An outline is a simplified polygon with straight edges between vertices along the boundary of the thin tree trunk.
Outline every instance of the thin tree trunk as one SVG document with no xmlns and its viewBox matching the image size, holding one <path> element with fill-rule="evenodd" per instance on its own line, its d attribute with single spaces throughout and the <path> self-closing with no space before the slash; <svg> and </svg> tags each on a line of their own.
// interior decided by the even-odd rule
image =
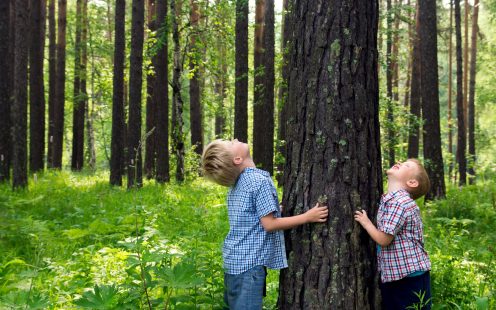
<svg viewBox="0 0 496 310">
<path fill-rule="evenodd" d="M 447 121 L 448 125 L 448 151 L 450 158 L 453 159 L 453 140 L 452 107 L 452 94 L 453 90 L 452 88 L 452 84 L 453 50 L 452 38 L 453 36 L 453 1 L 450 1 L 450 17 L 449 36 L 448 59 L 448 117 Z M 449 179 L 450 181 L 453 172 L 454 164 L 452 160 L 451 160 L 448 171 Z"/>
<path fill-rule="evenodd" d="M 215 113 L 215 137 L 220 138 L 224 135 L 226 123 L 224 107 L 224 102 L 226 98 L 227 68 L 226 59 L 226 50 L 222 41 L 219 36 L 217 39 L 217 50 L 219 51 L 220 71 L 216 78 L 214 86 L 217 100 L 217 103 Z"/>
<path fill-rule="evenodd" d="M 156 73 L 152 72 L 147 74 L 146 79 L 147 80 L 146 87 L 146 123 L 145 128 L 146 134 L 144 172 L 147 179 L 153 178 L 155 174 L 156 152 L 156 145 L 157 139 L 155 130 L 156 128 L 156 104 L 154 100 L 155 74 Z M 156 7 L 155 0 L 147 0 L 148 14 L 147 20 L 148 28 L 151 32 L 156 31 Z M 152 55 L 152 60 L 150 65 L 154 68 L 156 64 L 154 61 L 154 57 Z M 149 73 L 152 68 L 148 68 Z"/>
<path fill-rule="evenodd" d="M 65 88 L 65 84 L 66 38 L 66 26 L 67 22 L 66 18 L 67 14 L 67 0 L 58 0 L 58 29 L 57 52 L 57 66 L 56 89 L 56 99 L 54 109 L 54 127 L 53 144 L 52 163 L 54 168 L 62 169 L 64 125 Z"/>
<path fill-rule="evenodd" d="M 27 67 L 28 69 L 29 30 L 29 0 L 16 0 L 15 9 L 15 34 L 14 53 L 15 57 L 14 62 L 14 100 L 11 111 L 12 127 L 12 165 L 13 169 L 12 184 L 14 188 L 27 187 L 27 109 L 28 87 L 27 83 L 28 77 Z"/>
<path fill-rule="evenodd" d="M 463 73 L 462 46 L 461 25 L 460 0 L 455 0 L 455 17 L 456 39 L 457 76 L 457 121 L 458 127 L 457 146 L 457 150 L 456 154 L 459 174 L 459 183 L 461 187 L 466 184 L 466 131 L 463 100 L 464 97 L 463 92 Z"/>
<path fill-rule="evenodd" d="M 289 1 L 287 0 L 283 0 L 283 16 L 281 26 L 281 51 L 282 57 L 281 76 L 282 78 L 279 86 L 278 101 L 279 101 L 278 108 L 278 120 L 277 143 L 279 155 L 286 159 L 286 145 L 288 113 L 288 106 L 287 97 L 288 93 L 287 84 L 288 74 L 289 70 L 288 65 L 289 61 L 287 48 L 290 35 L 290 27 L 291 25 L 289 19 Z M 280 172 L 277 176 L 278 184 L 283 185 L 284 175 L 283 177 L 284 165 L 282 161 L 277 164 L 277 170 Z"/>
<path fill-rule="evenodd" d="M 29 86 L 30 92 L 30 152 L 29 163 L 30 171 L 36 172 L 44 169 L 44 165 L 45 131 L 45 101 L 43 71 L 44 56 L 46 0 L 31 0 L 31 35 L 30 58 Z"/>
<path fill-rule="evenodd" d="M 392 65 L 391 63 L 392 71 L 392 82 L 393 104 L 397 105 L 399 102 L 399 56 L 400 42 L 399 38 L 400 26 L 400 19 L 401 11 L 400 9 L 402 5 L 402 0 L 395 0 L 394 17 L 393 39 L 392 46 L 392 53 L 391 57 Z"/>
<path fill-rule="evenodd" d="M 468 133 L 468 78 L 469 72 L 468 67 L 469 59 L 468 55 L 469 51 L 469 43 L 468 45 L 469 37 L 469 13 L 470 9 L 469 5 L 468 0 L 464 1 L 464 36 L 463 61 L 463 98 L 464 116 L 465 132 Z"/>
<path fill-rule="evenodd" d="M 409 121 L 409 130 L 407 157 L 410 158 L 417 158 L 419 154 L 419 124 L 421 109 L 421 60 L 419 32 L 420 28 L 419 11 L 419 6 L 417 1 L 416 18 L 416 23 L 415 32 L 412 39 L 413 43 L 412 58 L 412 69 L 411 73 L 412 75 L 411 80 L 410 109 L 409 109 L 411 117 Z"/>
<path fill-rule="evenodd" d="M 292 30 L 290 61 L 289 65 L 288 98 L 290 113 L 294 120 L 288 124 L 288 157 L 285 165 L 283 202 L 285 216 L 299 214 L 314 206 L 318 200 L 332 207 L 332 215 L 327 223 L 316 225 L 305 225 L 285 232 L 289 268 L 281 270 L 278 309 L 380 309 L 380 302 L 375 259 L 375 245 L 367 235 L 358 228 L 351 215 L 356 209 L 365 209 L 371 217 L 375 216 L 378 201 L 382 191 L 379 127 L 379 105 L 377 33 L 378 21 L 378 1 L 365 0 L 359 1 L 344 0 L 340 1 L 296 1 L 291 11 Z"/>
<path fill-rule="evenodd" d="M 469 102 L 468 103 L 468 122 L 469 166 L 468 164 L 469 181 L 470 185 L 475 183 L 475 164 L 476 160 L 475 143 L 475 91 L 476 77 L 477 47 L 478 20 L 479 6 L 479 0 L 474 0 L 474 9 L 472 19 L 471 49 L 470 74 Z"/>
<path fill-rule="evenodd" d="M 439 100 L 439 95 L 437 45 L 437 27 L 436 4 L 436 0 L 419 0 L 420 47 L 421 73 L 421 99 L 422 115 L 424 119 L 423 142 L 423 150 L 425 165 L 431 183 L 431 187 L 426 195 L 426 199 L 437 199 L 445 197 L 444 168 L 442 155 L 440 125 Z"/>
<path fill-rule="evenodd" d="M 411 78 L 412 66 L 413 66 L 412 62 L 413 54 L 413 38 L 412 15 L 410 10 L 408 12 L 408 20 L 409 18 L 408 27 L 408 60 L 406 76 L 405 88 L 404 107 L 408 107 L 410 98 Z M 410 0 L 407 0 L 407 7 L 410 9 L 411 5 L 411 4 Z"/>
<path fill-rule="evenodd" d="M 235 104 L 234 127 L 234 137 L 243 142 L 248 142 L 248 9 L 249 5 L 247 0 L 236 0 L 236 24 L 235 28 L 236 32 L 235 45 Z"/>
<path fill-rule="evenodd" d="M 49 39 L 49 85 L 48 108 L 48 134 L 47 165 L 50 168 L 54 168 L 53 161 L 53 155 L 55 127 L 55 108 L 57 99 L 56 98 L 56 83 L 57 79 L 56 54 L 56 23 L 55 12 L 56 0 L 49 0 L 48 17 Z"/>
<path fill-rule="evenodd" d="M 125 42 L 125 0 L 116 0 L 115 9 L 115 29 L 114 52 L 113 83 L 112 127 L 111 146 L 110 175 L 110 184 L 122 186 L 122 176 L 124 172 L 125 144 L 124 136 L 126 128 L 125 127 L 124 102 L 124 64 Z"/>
<path fill-rule="evenodd" d="M 387 120 L 388 124 L 387 129 L 387 150 L 388 156 L 389 166 L 393 166 L 395 163 L 395 142 L 393 126 L 394 125 L 393 96 L 393 78 L 392 45 L 392 21 L 393 23 L 391 0 L 387 0 L 386 3 L 387 16 L 386 17 L 387 22 L 386 37 L 386 77 L 387 99 Z"/>
<path fill-rule="evenodd" d="M 171 0 L 170 4 L 171 8 L 173 33 L 172 37 L 174 45 L 174 63 L 172 87 L 173 93 L 173 97 L 172 138 L 173 150 L 176 156 L 176 176 L 175 174 L 176 181 L 181 182 L 184 180 L 184 147 L 183 120 L 183 101 L 181 93 L 182 86 L 181 79 L 183 69 L 180 52 L 180 35 L 179 31 L 181 12 L 181 0 Z"/>
<path fill-rule="evenodd" d="M 190 57 L 189 68 L 191 77 L 189 86 L 190 100 L 190 116 L 191 138 L 191 146 L 194 147 L 195 152 L 200 155 L 203 153 L 203 137 L 202 114 L 202 110 L 200 94 L 200 90 L 201 70 L 200 66 L 201 52 L 197 43 L 199 39 L 198 30 L 198 24 L 200 16 L 198 4 L 196 0 L 190 0 L 190 22 L 192 29 L 192 33 L 190 37 L 190 52 L 192 56 Z"/>
<path fill-rule="evenodd" d="M 4 182 L 10 180 L 10 156 L 11 138 L 10 134 L 11 130 L 10 125 L 11 96 L 12 94 L 11 81 L 3 77 L 0 81 L 0 182 Z M 1 72 L 5 72 L 7 76 L 12 77 L 12 62 L 9 60 L 12 53 L 11 48 L 13 44 L 14 38 L 11 34 L 14 27 L 11 27 L 11 9 L 10 0 L 8 1 L 0 1 L 0 68 Z"/>
<path fill-rule="evenodd" d="M 128 188 L 136 187 L 142 187 L 142 161 L 141 128 L 141 110 L 142 82 L 143 78 L 142 74 L 143 54 L 144 28 L 144 0 L 133 0 L 132 18 L 131 41 L 130 71 L 129 86 L 129 110 L 128 133 L 128 158 L 129 162 L 128 173 Z"/>
<path fill-rule="evenodd" d="M 74 88 L 73 86 L 74 94 L 73 119 L 73 135 L 71 169 L 74 171 L 78 171 L 82 169 L 84 161 L 84 127 L 85 105 L 85 99 L 81 88 L 82 68 L 82 45 L 86 43 L 82 42 L 83 14 L 83 0 L 77 0 L 76 19 L 75 50 L 74 58 L 75 62 L 75 67 Z"/>
<path fill-rule="evenodd" d="M 161 183 L 170 181 L 169 168 L 169 133 L 168 124 L 169 120 L 168 81 L 168 41 L 167 20 L 167 13 L 168 5 L 167 0 L 157 0 L 157 18 L 158 28 L 157 37 L 161 45 L 156 54 L 155 66 L 156 76 L 154 91 L 154 95 L 157 112 L 156 118 L 157 156 L 157 169 L 156 180 Z"/>
</svg>

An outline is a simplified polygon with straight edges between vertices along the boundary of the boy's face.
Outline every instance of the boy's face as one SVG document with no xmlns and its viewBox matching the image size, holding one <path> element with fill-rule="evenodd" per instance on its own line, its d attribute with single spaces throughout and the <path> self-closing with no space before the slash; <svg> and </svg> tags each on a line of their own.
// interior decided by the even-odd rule
<svg viewBox="0 0 496 310">
<path fill-rule="evenodd" d="M 386 171 L 389 181 L 395 180 L 403 183 L 409 185 L 408 183 L 413 181 L 417 182 L 415 179 L 415 175 L 417 174 L 419 169 L 418 165 L 414 162 L 410 161 L 403 162 L 399 162 L 394 165 Z"/>
</svg>

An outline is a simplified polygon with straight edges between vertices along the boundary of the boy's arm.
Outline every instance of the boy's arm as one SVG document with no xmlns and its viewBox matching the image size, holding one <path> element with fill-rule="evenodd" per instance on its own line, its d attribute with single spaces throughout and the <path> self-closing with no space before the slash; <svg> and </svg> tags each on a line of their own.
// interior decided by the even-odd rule
<svg viewBox="0 0 496 310">
<path fill-rule="evenodd" d="M 381 246 L 384 247 L 388 246 L 392 241 L 394 237 L 393 235 L 385 233 L 377 229 L 368 217 L 365 210 L 360 211 L 356 211 L 354 217 L 356 221 L 360 223 L 374 241 Z"/>
<path fill-rule="evenodd" d="M 279 230 L 284 230 L 288 229 L 293 228 L 300 225 L 313 222 L 326 222 L 328 214 L 328 210 L 326 206 L 320 206 L 317 205 L 303 214 L 298 215 L 289 217 L 279 218 L 274 217 L 273 212 L 265 216 L 261 217 L 260 221 L 264 229 L 269 232 Z"/>
</svg>

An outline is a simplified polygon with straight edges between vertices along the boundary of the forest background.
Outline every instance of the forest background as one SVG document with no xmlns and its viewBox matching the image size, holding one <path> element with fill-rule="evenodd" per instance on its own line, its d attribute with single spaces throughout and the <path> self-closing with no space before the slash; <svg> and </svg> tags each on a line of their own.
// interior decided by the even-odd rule
<svg viewBox="0 0 496 310">
<path fill-rule="evenodd" d="M 285 1 L 171 0 L 124 1 L 120 0 L 11 0 L 0 3 L 0 132 L 0 222 L 0 249 L 0 308 L 61 309 L 80 307 L 93 309 L 136 308 L 195 309 L 221 308 L 223 294 L 221 248 L 228 227 L 225 201 L 226 189 L 207 182 L 200 176 L 199 159 L 203 145 L 216 138 L 238 137 L 253 145 L 253 157 L 261 167 L 272 172 L 282 195 L 285 158 L 285 125 L 293 117 L 286 114 L 288 46 L 284 40 L 289 3 Z M 496 0 L 459 2 L 435 1 L 437 16 L 437 38 L 439 115 L 441 150 L 442 190 L 431 192 L 426 201 L 419 201 L 423 213 L 427 248 L 432 260 L 433 302 L 436 309 L 496 309 L 495 234 L 496 206 L 496 94 L 495 85 L 496 57 Z M 419 59 L 415 54 L 419 24 L 419 3 L 413 0 L 380 0 L 379 9 L 378 49 L 380 142 L 382 169 L 409 156 L 424 159 L 422 88 L 415 88 Z M 285 290 L 277 272 L 269 272 L 265 309 L 277 308 L 279 291 Z M 246 16 L 244 29 L 239 14 Z M 244 54 L 245 67 L 238 67 Z M 239 102 L 246 104 L 240 113 Z"/>
</svg>

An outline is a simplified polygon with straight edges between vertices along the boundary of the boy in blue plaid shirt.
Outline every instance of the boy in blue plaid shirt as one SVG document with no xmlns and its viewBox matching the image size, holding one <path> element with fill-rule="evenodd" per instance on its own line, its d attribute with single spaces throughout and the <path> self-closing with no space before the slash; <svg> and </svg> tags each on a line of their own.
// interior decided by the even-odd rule
<svg viewBox="0 0 496 310">
<path fill-rule="evenodd" d="M 248 145 L 235 140 L 230 141 L 216 140 L 207 145 L 202 156 L 202 166 L 205 177 L 221 185 L 230 187 L 227 199 L 229 223 L 230 229 L 224 243 L 223 251 L 224 267 L 224 281 L 225 287 L 224 300 L 229 309 L 256 310 L 262 309 L 262 301 L 264 293 L 266 272 L 264 268 L 279 269 L 287 267 L 283 230 L 292 228 L 310 222 L 325 222 L 328 214 L 327 206 L 316 206 L 305 213 L 295 216 L 282 218 L 276 189 L 268 172 L 256 168 L 250 154 Z"/>
<path fill-rule="evenodd" d="M 381 199 L 377 216 L 377 229 L 369 219 L 365 211 L 356 211 L 355 220 L 359 222 L 378 245 L 377 250 L 378 266 L 381 277 L 380 289 L 381 289 L 383 309 L 387 310 L 420 309 L 431 309 L 430 273 L 431 265 L 428 255 L 424 248 L 423 235 L 423 227 L 419 209 L 414 200 L 424 196 L 428 191 L 430 184 L 427 173 L 419 161 L 415 159 L 409 159 L 402 163 L 398 163 L 387 170 L 388 184 L 388 193 L 383 195 Z"/>
</svg>

